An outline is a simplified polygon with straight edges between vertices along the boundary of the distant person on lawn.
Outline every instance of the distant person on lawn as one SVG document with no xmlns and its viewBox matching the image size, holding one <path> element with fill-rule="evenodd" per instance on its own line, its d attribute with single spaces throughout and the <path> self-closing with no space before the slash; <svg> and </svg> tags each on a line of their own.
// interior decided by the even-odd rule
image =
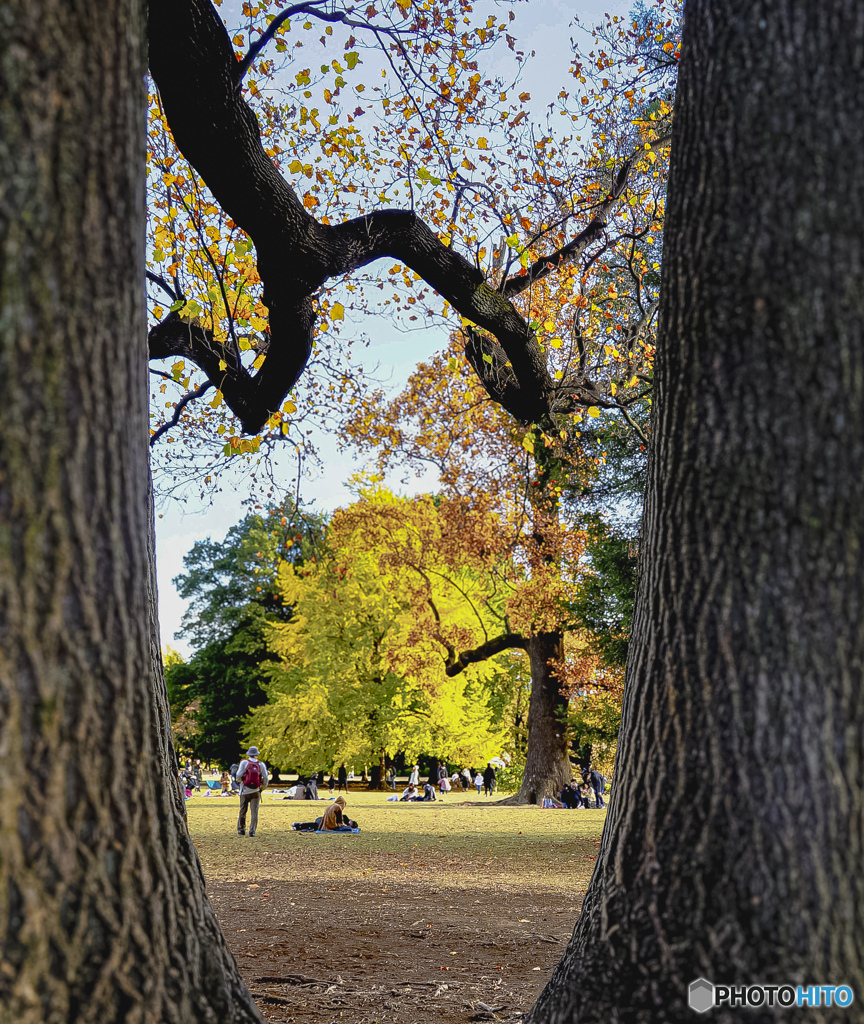
<svg viewBox="0 0 864 1024">
<path fill-rule="evenodd" d="M 240 805 L 237 829 L 239 835 L 245 835 L 247 807 L 251 811 L 250 818 L 249 836 L 253 837 L 256 833 L 258 818 L 258 813 L 261 794 L 268 784 L 269 780 L 266 768 L 258 759 L 259 749 L 255 746 L 251 746 L 247 752 L 247 758 L 243 759 L 238 767 L 237 778 L 241 783 L 240 796 Z"/>
<path fill-rule="evenodd" d="M 343 762 L 340 766 L 337 773 L 338 783 L 337 793 L 345 790 L 347 794 L 347 779 L 348 775 L 345 763 Z"/>
</svg>

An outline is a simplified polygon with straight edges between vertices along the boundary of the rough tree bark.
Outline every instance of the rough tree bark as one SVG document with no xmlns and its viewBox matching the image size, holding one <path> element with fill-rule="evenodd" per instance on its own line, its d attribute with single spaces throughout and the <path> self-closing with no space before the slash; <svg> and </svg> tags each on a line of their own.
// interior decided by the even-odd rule
<svg viewBox="0 0 864 1024">
<path fill-rule="evenodd" d="M 534 1024 L 691 1021 L 686 986 L 700 975 L 716 983 L 848 983 L 864 997 L 864 475 L 864 123 L 864 7 L 855 0 L 690 0 L 686 12 L 669 188 L 657 371 L 656 417 L 644 530 L 644 561 L 636 610 L 614 793 L 595 872 L 567 952 L 528 1018 Z M 861 1021 L 862 1009 L 747 1010 L 748 1021 Z M 740 1021 L 741 1010 L 714 1009 L 712 1022 Z"/>
<path fill-rule="evenodd" d="M 566 727 L 568 700 L 561 692 L 560 682 L 553 666 L 563 660 L 563 634 L 559 631 L 539 633 L 529 638 L 526 643 L 531 672 L 531 692 L 528 713 L 528 746 L 525 771 L 519 792 L 505 803 L 533 804 L 542 803 L 543 798 L 558 795 L 565 783 L 569 782 L 572 774 L 569 758 L 569 743 Z"/>
<path fill-rule="evenodd" d="M 147 397 L 144 299 L 144 10 L 138 0 L 106 0 L 98 4 L 9 0 L 0 9 L 0 769 L 0 1023 L 5 1024 L 261 1022 L 207 901 L 199 862 L 186 830 L 170 735 L 156 619 L 147 447 Z"/>
</svg>

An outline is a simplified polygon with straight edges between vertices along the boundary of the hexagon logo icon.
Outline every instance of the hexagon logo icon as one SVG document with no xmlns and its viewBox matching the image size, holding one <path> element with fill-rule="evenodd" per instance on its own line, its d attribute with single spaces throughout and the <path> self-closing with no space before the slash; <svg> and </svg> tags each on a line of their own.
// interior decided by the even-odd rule
<svg viewBox="0 0 864 1024">
<path fill-rule="evenodd" d="M 697 1012 L 703 1013 L 714 1006 L 714 987 L 712 983 L 702 977 L 689 984 L 689 1004 L 690 1008 Z"/>
</svg>

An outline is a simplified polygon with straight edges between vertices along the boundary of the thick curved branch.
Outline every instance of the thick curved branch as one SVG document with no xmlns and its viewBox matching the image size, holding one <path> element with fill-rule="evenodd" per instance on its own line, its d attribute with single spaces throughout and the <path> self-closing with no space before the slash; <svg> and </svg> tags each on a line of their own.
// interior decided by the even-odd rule
<svg viewBox="0 0 864 1024">
<path fill-rule="evenodd" d="M 217 384 L 248 432 L 258 431 L 300 375 L 311 353 L 314 319 L 313 294 L 325 281 L 351 272 L 383 257 L 391 257 L 413 269 L 463 316 L 493 334 L 511 364 L 520 395 L 519 406 L 525 417 L 538 421 L 548 415 L 553 388 L 536 336 L 510 302 L 487 283 L 481 271 L 440 241 L 435 233 L 410 211 L 383 210 L 331 227 L 315 220 L 263 150 L 257 120 L 237 88 L 239 70 L 226 29 L 208 0 L 150 0 L 150 68 L 176 143 L 228 215 L 254 240 L 270 323 L 270 346 L 264 363 L 255 376 L 229 367 L 228 375 L 236 377 L 233 388 Z"/>
<path fill-rule="evenodd" d="M 527 649 L 527 639 L 518 633 L 510 632 L 490 639 L 472 650 L 464 651 L 456 657 L 448 656 L 445 672 L 448 677 L 453 677 L 458 675 L 471 664 L 484 661 L 505 650 L 512 649 Z"/>
<path fill-rule="evenodd" d="M 604 199 L 596 209 L 591 222 L 569 242 L 555 252 L 538 260 L 527 269 L 526 273 L 509 278 L 501 285 L 504 296 L 512 296 L 520 293 L 553 271 L 576 258 L 603 233 L 612 209 L 625 190 L 631 169 L 638 158 L 647 151 L 667 147 L 671 142 L 671 134 L 641 145 L 628 157 L 615 177 L 611 188 Z"/>
</svg>

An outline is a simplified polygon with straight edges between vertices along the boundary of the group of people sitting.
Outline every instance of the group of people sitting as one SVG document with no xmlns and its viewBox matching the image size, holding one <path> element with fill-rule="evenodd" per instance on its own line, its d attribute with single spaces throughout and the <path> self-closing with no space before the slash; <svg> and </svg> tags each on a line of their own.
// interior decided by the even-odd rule
<svg viewBox="0 0 864 1024">
<path fill-rule="evenodd" d="M 359 829 L 357 822 L 349 818 L 345 813 L 346 801 L 340 794 L 331 805 L 325 810 L 323 815 L 317 818 L 312 822 L 295 822 L 291 825 L 295 831 L 344 832 L 352 832 Z"/>
<path fill-rule="evenodd" d="M 435 787 L 428 781 L 421 787 L 410 782 L 403 792 L 399 802 L 411 802 L 436 801 L 436 794 Z"/>
<path fill-rule="evenodd" d="M 574 778 L 562 788 L 560 796 L 560 803 L 562 807 L 571 809 L 580 808 L 605 808 L 604 795 L 606 784 L 605 777 L 592 766 L 581 771 L 581 782 Z"/>
</svg>

